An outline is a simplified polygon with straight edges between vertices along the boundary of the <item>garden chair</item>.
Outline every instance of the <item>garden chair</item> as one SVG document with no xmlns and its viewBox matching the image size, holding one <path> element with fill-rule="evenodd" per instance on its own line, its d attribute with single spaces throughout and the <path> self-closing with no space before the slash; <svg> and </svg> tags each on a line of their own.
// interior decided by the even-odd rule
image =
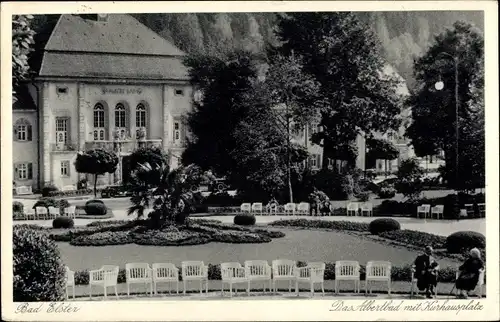
<svg viewBox="0 0 500 322">
<path fill-rule="evenodd" d="M 76 206 L 71 206 L 64 209 L 64 216 L 66 216 L 73 219 L 76 218 Z"/>
<path fill-rule="evenodd" d="M 275 203 L 271 203 L 273 204 L 269 204 L 266 206 L 268 214 L 271 215 L 277 215 L 279 211 L 279 205 Z"/>
<path fill-rule="evenodd" d="M 354 281 L 355 292 L 358 293 L 360 292 L 360 264 L 356 261 L 337 261 L 335 264 L 335 291 L 338 295 L 339 291 L 339 281 Z"/>
<path fill-rule="evenodd" d="M 326 264 L 322 262 L 312 262 L 308 263 L 306 267 L 300 267 L 296 269 L 296 292 L 299 297 L 299 282 L 309 283 L 310 287 L 310 292 L 311 296 L 314 296 L 314 284 L 321 284 L 321 288 L 323 296 L 325 294 L 324 289 L 324 275 Z"/>
<path fill-rule="evenodd" d="M 416 269 L 415 265 L 412 265 L 411 270 L 411 281 L 410 298 L 412 298 L 414 294 L 418 295 L 420 291 L 416 286 L 417 282 L 418 279 L 415 277 L 415 273 Z M 438 291 L 438 283 L 434 289 L 435 293 L 435 297 L 437 297 Z M 439 267 L 438 265 L 435 269 L 439 272 Z"/>
<path fill-rule="evenodd" d="M 49 207 L 48 208 L 48 215 L 49 219 L 54 219 L 60 215 L 60 210 L 58 208 L 51 206 Z"/>
<path fill-rule="evenodd" d="M 477 285 L 476 286 L 475 292 L 478 297 L 481 298 L 482 298 L 483 294 L 483 290 L 485 282 L 485 269 L 482 269 L 481 271 L 480 269 L 480 273 Z M 458 279 L 460 273 L 461 272 L 457 270 L 455 280 L 459 280 Z M 455 294 L 458 295 L 458 289 L 455 288 Z"/>
<path fill-rule="evenodd" d="M 272 277 L 273 291 L 275 294 L 277 290 L 276 286 L 276 282 L 281 281 L 289 281 L 289 292 L 291 292 L 292 285 L 292 281 L 296 281 L 296 272 L 295 274 L 296 267 L 296 263 L 295 261 L 283 259 L 284 260 L 272 260 L 272 272 L 273 276 Z"/>
<path fill-rule="evenodd" d="M 309 203 L 305 202 L 302 202 L 298 204 L 297 209 L 297 214 L 302 215 L 309 215 L 310 207 Z"/>
<path fill-rule="evenodd" d="M 390 262 L 386 261 L 369 261 L 366 266 L 365 294 L 369 293 L 368 292 L 368 287 L 370 290 L 370 295 L 372 292 L 372 286 L 369 287 L 369 282 L 387 282 L 388 288 L 388 295 L 392 294 L 391 293 L 391 268 L 392 266 Z"/>
<path fill-rule="evenodd" d="M 244 262 L 244 266 L 246 271 L 245 273 L 248 280 L 247 291 L 249 293 L 251 289 L 251 281 L 261 281 L 269 283 L 269 290 L 270 292 L 272 287 L 271 280 L 271 268 L 266 260 L 249 260 Z M 264 294 L 266 290 L 266 286 L 263 287 Z"/>
<path fill-rule="evenodd" d="M 45 207 L 37 207 L 35 208 L 36 214 L 37 219 L 46 219 L 48 214 L 47 208 Z"/>
<path fill-rule="evenodd" d="M 126 277 L 127 291 L 127 296 L 130 296 L 130 284 L 144 284 L 146 288 L 146 292 L 149 285 L 150 294 L 152 297 L 153 291 L 152 274 L 152 270 L 148 263 L 127 263 L 125 266 Z"/>
<path fill-rule="evenodd" d="M 200 290 L 200 294 L 204 293 L 203 292 L 203 282 L 207 283 L 206 284 L 206 293 L 208 293 L 208 266 L 205 265 L 203 261 L 185 261 L 181 263 L 181 268 L 183 284 L 184 288 L 183 290 L 183 294 L 186 294 L 186 286 L 188 281 L 199 281 Z"/>
<path fill-rule="evenodd" d="M 444 218 L 444 205 L 437 205 L 431 208 L 431 220 L 436 214 L 436 219 Z"/>
<path fill-rule="evenodd" d="M 75 300 L 75 275 L 74 271 L 71 271 L 68 266 L 65 266 L 65 286 L 66 300 L 70 299 L 69 298 L 68 291 L 68 287 L 71 287 L 72 289 L 73 300 L 74 298 Z"/>
<path fill-rule="evenodd" d="M 103 265 L 100 269 L 96 270 L 91 270 L 89 273 L 89 297 L 92 298 L 92 286 L 96 286 L 103 287 L 104 291 L 104 298 L 107 298 L 107 287 L 113 287 L 114 289 L 116 298 L 118 298 L 117 285 L 118 275 L 119 271 L 119 267 L 114 265 Z"/>
<path fill-rule="evenodd" d="M 242 212 L 246 212 L 250 213 L 251 211 L 251 204 L 249 203 L 243 203 L 242 205 L 241 203 L 240 210 Z"/>
<path fill-rule="evenodd" d="M 28 220 L 32 219 L 35 220 L 37 216 L 36 217 L 36 213 L 35 210 L 31 208 L 27 208 L 25 212 L 26 219 Z"/>
<path fill-rule="evenodd" d="M 485 213 L 486 209 L 485 207 L 485 203 L 478 203 L 479 216 L 481 217 L 485 217 Z"/>
<path fill-rule="evenodd" d="M 358 214 L 359 208 L 359 204 L 357 203 L 349 203 L 347 206 L 347 216 L 350 216 L 351 214 L 352 213 L 354 217 L 355 216 Z"/>
<path fill-rule="evenodd" d="M 174 264 L 170 263 L 152 263 L 152 273 L 154 294 L 157 294 L 157 284 L 162 283 L 167 283 L 168 286 L 172 283 L 176 283 L 176 293 L 179 294 L 179 270 Z M 169 286 L 169 293 L 171 293 L 171 290 Z"/>
<path fill-rule="evenodd" d="M 430 212 L 431 206 L 428 204 L 422 204 L 422 205 L 417 207 L 417 218 L 420 218 L 420 214 L 423 214 L 425 220 L 429 214 L 430 217 Z"/>
<path fill-rule="evenodd" d="M 366 202 L 361 205 L 361 215 L 364 216 L 365 212 L 369 217 L 373 216 L 373 207 L 372 203 L 368 202 Z"/>
<path fill-rule="evenodd" d="M 294 215 L 296 211 L 296 204 L 294 203 L 286 203 L 284 207 L 284 214 L 287 215 Z"/>
<path fill-rule="evenodd" d="M 222 279 L 221 284 L 221 292 L 224 297 L 224 284 L 229 284 L 230 297 L 232 297 L 233 289 L 233 284 L 239 284 L 243 283 L 248 284 L 248 279 L 246 276 L 246 270 L 240 263 L 236 262 L 221 263 L 221 275 Z M 249 289 L 247 286 L 247 295 L 249 295 Z M 236 291 L 237 293 L 237 288 Z"/>
<path fill-rule="evenodd" d="M 257 203 L 253 203 L 251 207 L 251 212 L 254 213 L 261 215 L 262 215 L 263 211 L 263 204 L 259 202 Z"/>
<path fill-rule="evenodd" d="M 473 204 L 465 204 L 464 206 L 465 208 L 467 217 L 472 218 L 473 218 L 475 214 L 474 213 L 474 208 Z"/>
</svg>

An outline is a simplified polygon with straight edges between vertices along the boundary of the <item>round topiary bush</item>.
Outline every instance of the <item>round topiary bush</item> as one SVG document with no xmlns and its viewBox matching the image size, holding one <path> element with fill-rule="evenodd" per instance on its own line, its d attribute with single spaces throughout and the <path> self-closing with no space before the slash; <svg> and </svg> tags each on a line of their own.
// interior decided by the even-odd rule
<svg viewBox="0 0 500 322">
<path fill-rule="evenodd" d="M 59 209 L 63 210 L 71 205 L 70 204 L 66 199 L 61 199 L 58 201 L 58 205 Z"/>
<path fill-rule="evenodd" d="M 22 213 L 24 209 L 24 207 L 23 203 L 22 203 L 18 201 L 14 201 L 13 204 L 13 212 L 19 212 L 17 213 L 21 212 Z"/>
<path fill-rule="evenodd" d="M 51 193 L 54 192 L 58 191 L 58 189 L 55 185 L 51 184 L 48 184 L 41 189 L 41 193 L 43 197 L 47 197 L 50 196 Z"/>
<path fill-rule="evenodd" d="M 40 230 L 31 229 L 24 226 L 13 226 L 13 298 L 14 302 L 28 302 L 43 301 L 48 302 L 64 300 L 65 289 L 65 268 L 60 256 L 59 250 L 56 244 L 52 241 Z"/>
<path fill-rule="evenodd" d="M 84 207 L 86 215 L 93 216 L 102 216 L 106 215 L 107 211 L 107 207 L 102 203 L 92 203 L 88 204 Z"/>
<path fill-rule="evenodd" d="M 460 231 L 452 234 L 447 237 L 446 242 L 446 247 L 449 253 L 461 253 L 469 250 L 475 247 L 480 249 L 484 249 L 486 245 L 485 242 L 485 236 L 480 233 L 472 231 Z"/>
<path fill-rule="evenodd" d="M 399 222 L 393 219 L 389 218 L 379 218 L 381 219 L 376 219 L 369 223 L 369 230 L 371 234 L 376 235 L 377 235 L 384 232 L 391 231 L 400 230 L 401 227 Z"/>
<path fill-rule="evenodd" d="M 73 228 L 74 226 L 74 220 L 68 217 L 58 217 L 54 219 L 52 223 L 52 227 L 57 229 L 58 228 Z"/>
<path fill-rule="evenodd" d="M 254 215 L 242 214 L 238 215 L 237 214 L 234 218 L 234 224 L 239 225 L 253 225 L 256 223 L 256 219 Z"/>
<path fill-rule="evenodd" d="M 92 200 L 88 200 L 85 204 L 85 206 L 86 206 L 93 203 L 99 203 L 104 205 L 104 202 L 102 200 L 96 199 L 90 199 Z"/>
</svg>

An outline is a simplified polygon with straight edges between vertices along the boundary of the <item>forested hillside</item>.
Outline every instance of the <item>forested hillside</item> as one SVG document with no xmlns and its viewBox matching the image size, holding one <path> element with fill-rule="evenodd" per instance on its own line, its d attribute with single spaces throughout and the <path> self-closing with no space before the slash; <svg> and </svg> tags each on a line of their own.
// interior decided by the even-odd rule
<svg viewBox="0 0 500 322">
<path fill-rule="evenodd" d="M 203 13 L 171 14 L 156 13 L 154 14 L 138 14 L 132 15 L 159 34 L 186 52 L 204 52 L 229 46 L 248 49 L 257 52 L 263 52 L 266 44 L 276 44 L 277 40 L 274 32 L 276 13 L 217 13 L 213 14 Z M 379 37 L 386 58 L 399 72 L 407 81 L 411 88 L 413 83 L 412 70 L 413 58 L 421 54 L 433 39 L 433 35 L 438 34 L 458 20 L 463 20 L 474 24 L 483 30 L 483 12 L 442 12 L 379 12 L 359 13 L 359 18 L 372 28 Z M 34 29 L 38 32 L 36 49 L 40 52 L 57 20 L 57 14 L 49 16 L 36 16 Z M 39 58 L 34 58 L 31 63 L 36 71 L 39 65 Z"/>
</svg>

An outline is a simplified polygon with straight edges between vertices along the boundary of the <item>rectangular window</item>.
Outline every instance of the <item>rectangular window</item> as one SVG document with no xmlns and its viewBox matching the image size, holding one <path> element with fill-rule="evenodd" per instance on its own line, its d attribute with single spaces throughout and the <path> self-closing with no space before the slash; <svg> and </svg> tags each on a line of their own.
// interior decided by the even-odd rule
<svg viewBox="0 0 500 322">
<path fill-rule="evenodd" d="M 19 125 L 17 129 L 17 139 L 20 141 L 26 141 L 27 139 L 27 125 Z"/>
<path fill-rule="evenodd" d="M 68 118 L 56 118 L 56 140 L 57 144 L 66 144 L 68 141 Z"/>
<path fill-rule="evenodd" d="M 319 168 L 319 156 L 316 154 L 314 154 L 310 156 L 310 167 L 314 169 L 317 168 Z"/>
<path fill-rule="evenodd" d="M 18 180 L 29 180 L 33 178 L 33 176 L 32 163 L 26 162 L 24 163 L 19 163 L 15 165 L 15 178 Z"/>
<path fill-rule="evenodd" d="M 174 141 L 175 143 L 179 143 L 181 138 L 180 127 L 180 122 L 174 122 Z"/>
<path fill-rule="evenodd" d="M 66 160 L 67 161 L 61 161 L 61 176 L 68 177 L 70 173 L 70 162 Z"/>
<path fill-rule="evenodd" d="M 184 95 L 184 91 L 181 89 L 176 89 L 175 91 L 175 95 L 182 96 Z"/>
</svg>

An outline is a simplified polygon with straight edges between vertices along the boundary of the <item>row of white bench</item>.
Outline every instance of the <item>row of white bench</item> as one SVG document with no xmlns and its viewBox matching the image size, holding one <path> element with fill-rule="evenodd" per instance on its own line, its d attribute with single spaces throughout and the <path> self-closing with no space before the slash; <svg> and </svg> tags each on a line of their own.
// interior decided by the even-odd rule
<svg viewBox="0 0 500 322">
<path fill-rule="evenodd" d="M 310 262 L 304 267 L 297 267 L 297 261 L 281 259 L 273 260 L 271 266 L 264 260 L 245 261 L 243 265 L 238 262 L 231 262 L 221 263 L 221 292 L 224 297 L 225 285 L 229 285 L 229 295 L 233 295 L 233 287 L 238 284 L 244 284 L 248 296 L 251 289 L 251 282 L 267 282 L 269 291 L 277 292 L 276 282 L 287 282 L 291 293 L 293 283 L 297 297 L 299 293 L 299 283 L 307 283 L 310 287 L 310 295 L 314 296 L 314 286 L 319 283 L 324 296 L 324 277 L 326 265 L 324 262 Z M 147 263 L 127 263 L 125 267 L 127 290 L 127 296 L 130 296 L 130 285 L 135 284 L 144 285 L 147 293 L 149 288 L 150 297 L 157 294 L 157 285 L 161 283 L 175 284 L 177 295 L 179 291 L 179 269 L 173 263 L 155 263 L 151 266 Z M 89 271 L 89 297 L 92 298 L 92 287 L 98 286 L 104 288 L 104 298 L 107 298 L 107 288 L 113 287 L 115 295 L 118 299 L 117 286 L 118 282 L 119 266 L 113 265 L 104 265 L 99 269 Z M 186 261 L 181 263 L 181 273 L 183 285 L 183 294 L 186 294 L 187 282 L 198 281 L 200 294 L 203 294 L 203 282 L 205 286 L 205 292 L 208 293 L 208 266 L 202 261 Z M 365 293 L 372 292 L 372 282 L 385 282 L 388 286 L 388 294 L 391 295 L 391 263 L 387 261 L 369 261 L 366 265 Z M 339 281 L 354 281 L 354 293 L 360 293 L 360 264 L 356 261 L 343 260 L 335 262 L 335 294 L 339 292 Z M 72 288 L 75 299 L 75 273 L 66 266 L 66 298 L 68 299 L 68 288 Z M 414 267 L 412 267 L 411 276 L 411 297 L 414 293 L 415 286 L 417 281 L 414 276 Z M 484 271 L 481 271 L 478 294 L 482 297 L 484 281 Z M 264 293 L 268 287 L 264 286 Z"/>
<path fill-rule="evenodd" d="M 437 205 L 433 207 L 429 204 L 423 204 L 417 207 L 417 217 L 420 218 L 422 214 L 424 220 L 428 215 L 431 219 L 435 217 L 439 219 L 444 217 L 444 205 Z M 460 217 L 468 217 L 474 214 L 474 209 L 473 204 L 465 204 L 464 206 L 465 208 L 460 210 Z M 478 203 L 479 216 L 484 217 L 485 215 L 485 203 Z"/>
<path fill-rule="evenodd" d="M 76 216 L 76 206 L 70 206 L 63 209 L 56 207 L 51 206 L 47 208 L 45 207 L 37 207 L 34 209 L 27 207 L 24 215 L 27 220 L 35 220 L 50 219 L 54 219 L 58 217 L 68 217 L 74 219 Z"/>
<path fill-rule="evenodd" d="M 257 215 L 263 215 L 267 214 L 272 215 L 276 215 L 280 214 L 287 215 L 309 215 L 311 210 L 311 206 L 308 202 L 294 203 L 288 203 L 284 205 L 280 205 L 276 203 L 269 204 L 265 206 L 260 202 L 256 202 L 254 203 L 243 203 L 240 207 L 240 212 L 245 213 L 251 213 Z M 347 204 L 347 216 L 351 215 L 355 216 L 359 214 L 364 215 L 373 216 L 373 205 L 369 202 L 352 202 Z M 333 207 L 330 204 L 329 211 L 333 212 Z M 322 207 L 318 207 L 318 211 L 319 213 Z"/>
</svg>

